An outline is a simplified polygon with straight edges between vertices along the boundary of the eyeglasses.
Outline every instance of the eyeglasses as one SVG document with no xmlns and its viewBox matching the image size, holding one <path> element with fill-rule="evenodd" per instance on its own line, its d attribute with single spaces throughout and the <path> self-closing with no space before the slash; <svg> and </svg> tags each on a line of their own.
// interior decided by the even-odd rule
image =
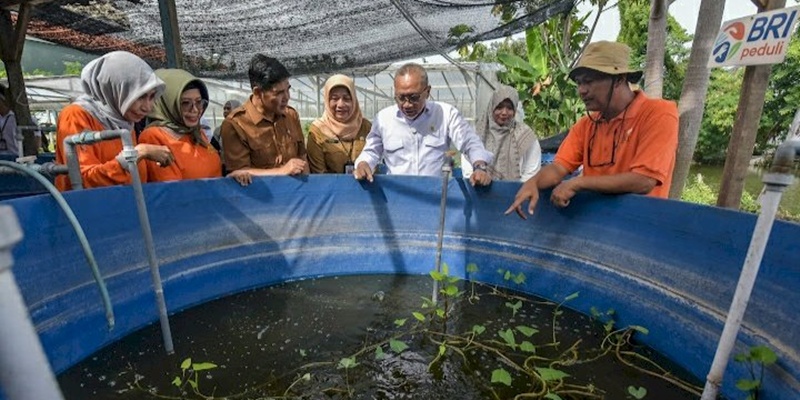
<svg viewBox="0 0 800 400">
<path fill-rule="evenodd" d="M 418 104 L 422 99 L 423 95 L 427 89 L 427 88 L 422 91 L 418 93 L 398 95 L 395 96 L 395 99 L 398 104 L 402 104 L 406 102 L 413 104 Z"/>
<path fill-rule="evenodd" d="M 600 121 L 593 122 L 593 132 L 588 144 L 588 167 L 596 167 L 613 166 L 615 163 L 616 151 L 621 141 L 620 131 L 624 133 L 624 125 L 627 108 L 626 108 L 622 116 L 622 120 L 617 128 L 613 131 L 613 144 L 610 161 L 597 163 L 593 163 L 592 158 L 593 149 Z"/>
<path fill-rule="evenodd" d="M 205 99 L 195 101 L 189 100 L 181 100 L 180 105 L 181 110 L 185 112 L 191 111 L 194 108 L 199 111 L 203 111 L 208 105 L 209 101 Z"/>
</svg>

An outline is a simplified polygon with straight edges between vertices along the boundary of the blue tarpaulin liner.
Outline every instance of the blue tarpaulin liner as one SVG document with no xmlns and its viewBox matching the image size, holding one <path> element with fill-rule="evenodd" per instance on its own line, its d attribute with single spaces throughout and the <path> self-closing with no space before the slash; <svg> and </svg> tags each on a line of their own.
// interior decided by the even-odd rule
<svg viewBox="0 0 800 400">
<path fill-rule="evenodd" d="M 503 286 L 508 285 L 496 271 L 499 267 L 526 273 L 525 285 L 513 288 L 557 300 L 580 290 L 580 296 L 568 305 L 587 314 L 591 307 L 616 309 L 618 324 L 647 326 L 650 333 L 639 338 L 702 379 L 708 371 L 755 224 L 754 215 L 686 203 L 634 196 L 579 194 L 565 210 L 551 207 L 544 192 L 536 213 L 526 221 L 504 214 L 520 184 L 496 182 L 488 188 L 476 189 L 454 177 L 449 185 L 443 256 L 453 274 Z M 348 176 L 262 177 L 244 189 L 230 179 L 219 179 L 144 185 L 169 311 L 173 312 L 245 289 L 308 277 L 375 273 L 425 274 L 433 269 L 441 187 L 441 178 L 378 176 L 374 184 L 358 183 Z M 58 373 L 126 334 L 157 320 L 148 266 L 131 187 L 117 187 L 66 193 L 66 197 L 85 230 L 107 283 L 117 316 L 117 328 L 107 331 L 100 297 L 71 226 L 48 195 L 5 201 L 15 208 L 26 237 L 14 250 L 14 272 L 53 367 Z M 796 321 L 796 305 L 800 303 L 800 225 L 776 221 L 735 352 L 763 343 L 776 350 L 780 361 L 767 369 L 762 395 L 769 399 L 800 399 L 800 325 Z M 730 362 L 723 387 L 726 397 L 740 396 L 734 381 L 748 376 L 743 364 Z M 467 274 L 466 263 L 477 263 L 480 272 Z"/>
</svg>

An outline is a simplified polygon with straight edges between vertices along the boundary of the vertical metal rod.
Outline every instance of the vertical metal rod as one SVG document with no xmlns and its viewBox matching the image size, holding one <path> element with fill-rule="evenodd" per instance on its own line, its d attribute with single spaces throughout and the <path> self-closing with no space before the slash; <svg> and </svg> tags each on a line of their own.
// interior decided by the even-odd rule
<svg viewBox="0 0 800 400">
<path fill-rule="evenodd" d="M 715 400 L 723 380 L 723 376 L 736 340 L 756 279 L 783 191 L 787 186 L 767 184 L 765 193 L 762 197 L 762 207 L 756 224 L 748 251 L 731 305 L 705 385 L 701 400 Z"/>
<path fill-rule="evenodd" d="M 123 155 L 128 163 L 128 168 L 132 178 L 132 182 L 141 229 L 144 238 L 157 304 L 159 317 L 164 344 L 167 354 L 174 354 L 174 348 L 162 283 L 151 230 L 140 177 L 137 164 L 138 153 L 132 145 L 130 139 L 124 140 Z"/>
<path fill-rule="evenodd" d="M 445 161 L 442 168 L 443 177 L 440 207 L 440 217 L 439 222 L 437 244 L 435 262 L 435 268 L 437 272 L 441 272 L 441 261 L 442 251 L 446 209 L 448 187 L 453 165 L 453 159 L 449 155 L 445 155 Z M 434 304 L 438 302 L 438 293 L 439 289 L 438 281 L 434 279 L 434 283 L 432 297 L 432 301 Z"/>
<path fill-rule="evenodd" d="M 0 322 L 0 383 L 0 387 L 8 400 L 46 399 L 51 400 L 62 400 L 63 396 L 48 361 L 11 270 L 13 259 L 11 252 L 12 247 L 21 240 L 23 235 L 15 214 L 11 206 L 0 206 Z"/>
</svg>

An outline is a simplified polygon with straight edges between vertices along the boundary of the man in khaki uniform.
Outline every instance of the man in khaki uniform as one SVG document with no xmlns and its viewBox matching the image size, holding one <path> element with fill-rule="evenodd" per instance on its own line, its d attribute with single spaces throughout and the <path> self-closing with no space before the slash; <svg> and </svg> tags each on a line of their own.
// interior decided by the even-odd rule
<svg viewBox="0 0 800 400">
<path fill-rule="evenodd" d="M 245 171 L 255 176 L 276 175 L 296 175 L 309 173 L 304 139 L 298 113 L 294 108 L 288 106 L 290 85 L 289 80 L 290 74 L 278 60 L 257 53 L 251 60 L 248 73 L 252 89 L 251 97 L 241 106 L 234 109 L 222 123 L 220 131 L 224 148 L 224 158 L 227 170 L 231 172 L 239 170 Z"/>
</svg>

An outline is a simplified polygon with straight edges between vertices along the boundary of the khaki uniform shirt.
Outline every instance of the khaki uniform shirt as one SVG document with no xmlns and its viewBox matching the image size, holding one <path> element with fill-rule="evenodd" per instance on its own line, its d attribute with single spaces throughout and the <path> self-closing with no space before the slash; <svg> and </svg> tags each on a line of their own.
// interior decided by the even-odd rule
<svg viewBox="0 0 800 400">
<path fill-rule="evenodd" d="M 255 108 L 257 107 L 249 100 L 241 106 L 233 110 L 221 124 L 221 135 L 224 146 L 224 158 L 227 170 L 232 171 L 247 168 L 269 169 L 281 167 L 294 157 L 306 161 L 306 149 L 304 143 L 304 139 L 297 111 L 291 107 L 287 107 L 285 114 L 276 117 L 274 122 L 267 119 Z"/>
<path fill-rule="evenodd" d="M 307 147 L 310 171 L 312 173 L 345 173 L 345 166 L 348 162 L 353 163 L 360 154 L 365 144 L 366 138 L 371 128 L 371 124 L 368 120 L 363 119 L 360 129 L 354 140 L 348 141 L 344 141 L 330 138 L 322 133 L 315 125 L 311 125 L 309 131 Z"/>
</svg>

